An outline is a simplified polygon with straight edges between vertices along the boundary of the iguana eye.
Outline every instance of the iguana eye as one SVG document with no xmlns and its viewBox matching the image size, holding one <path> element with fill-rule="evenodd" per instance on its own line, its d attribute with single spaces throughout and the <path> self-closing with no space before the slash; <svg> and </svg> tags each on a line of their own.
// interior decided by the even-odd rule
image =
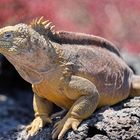
<svg viewBox="0 0 140 140">
<path fill-rule="evenodd" d="M 10 32 L 8 32 L 4 34 L 3 38 L 6 39 L 11 39 L 13 36 L 14 35 Z"/>
</svg>

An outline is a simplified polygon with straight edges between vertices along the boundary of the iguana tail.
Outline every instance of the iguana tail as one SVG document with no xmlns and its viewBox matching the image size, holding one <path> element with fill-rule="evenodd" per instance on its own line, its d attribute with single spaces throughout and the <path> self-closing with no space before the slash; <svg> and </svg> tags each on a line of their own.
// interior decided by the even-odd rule
<svg viewBox="0 0 140 140">
<path fill-rule="evenodd" d="M 131 85 L 130 97 L 139 96 L 140 96 L 140 76 L 138 75 L 133 75 L 132 80 L 132 85 L 131 83 L 132 87 Z"/>
</svg>

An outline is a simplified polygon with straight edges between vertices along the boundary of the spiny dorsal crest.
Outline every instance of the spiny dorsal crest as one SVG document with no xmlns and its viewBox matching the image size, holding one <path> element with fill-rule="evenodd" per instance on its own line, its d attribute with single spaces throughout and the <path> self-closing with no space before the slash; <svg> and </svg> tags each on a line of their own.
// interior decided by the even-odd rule
<svg viewBox="0 0 140 140">
<path fill-rule="evenodd" d="M 30 24 L 31 29 L 32 28 L 40 34 L 43 35 L 48 35 L 49 33 L 54 34 L 55 34 L 55 29 L 54 31 L 55 26 L 52 24 L 53 23 L 48 20 L 45 20 L 44 17 L 40 17 L 42 18 L 37 19 L 39 18 L 34 19 Z"/>
</svg>

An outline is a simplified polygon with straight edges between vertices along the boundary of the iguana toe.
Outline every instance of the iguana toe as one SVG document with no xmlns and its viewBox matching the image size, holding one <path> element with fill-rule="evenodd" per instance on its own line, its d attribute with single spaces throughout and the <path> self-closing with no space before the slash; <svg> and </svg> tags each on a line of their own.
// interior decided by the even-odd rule
<svg viewBox="0 0 140 140">
<path fill-rule="evenodd" d="M 39 130 L 44 127 L 46 123 L 50 123 L 52 121 L 48 118 L 36 117 L 38 118 L 35 118 L 31 124 L 26 127 L 26 130 L 28 134 L 28 137 L 36 135 Z"/>
<path fill-rule="evenodd" d="M 77 119 L 73 118 L 69 117 L 71 118 L 65 119 L 65 118 L 61 120 L 54 125 L 54 130 L 52 132 L 52 137 L 53 139 L 58 138 L 56 139 L 61 140 L 67 131 L 72 128 L 74 131 L 77 131 L 77 127 L 78 127 L 82 120 L 81 119 Z"/>
</svg>

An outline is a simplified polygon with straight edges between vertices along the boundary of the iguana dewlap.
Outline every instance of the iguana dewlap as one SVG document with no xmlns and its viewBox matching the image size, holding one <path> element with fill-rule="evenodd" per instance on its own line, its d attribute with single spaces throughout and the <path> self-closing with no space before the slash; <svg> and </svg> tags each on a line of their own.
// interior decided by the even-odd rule
<svg viewBox="0 0 140 140">
<path fill-rule="evenodd" d="M 129 96 L 135 96 L 140 95 L 140 77 L 134 75 L 132 71 L 123 60 L 117 48 L 110 42 L 102 38 L 90 35 L 67 32 L 56 32 L 52 29 L 54 28 L 49 21 L 44 21 L 42 17 L 38 20 L 34 20 L 31 25 L 22 24 L 18 24 L 14 26 L 8 26 L 0 29 L 0 52 L 11 62 L 22 77 L 27 81 L 32 84 L 34 95 L 33 105 L 35 113 L 35 118 L 31 124 L 27 128 L 29 136 L 35 135 L 41 127 L 42 128 L 46 123 L 51 122 L 51 117 L 53 109 L 53 103 L 69 111 L 64 118 L 55 124 L 52 136 L 54 138 L 62 139 L 65 133 L 71 128 L 76 131 L 82 120 L 86 119 L 94 112 L 97 107 L 108 105 L 112 105 L 125 99 Z"/>
</svg>

